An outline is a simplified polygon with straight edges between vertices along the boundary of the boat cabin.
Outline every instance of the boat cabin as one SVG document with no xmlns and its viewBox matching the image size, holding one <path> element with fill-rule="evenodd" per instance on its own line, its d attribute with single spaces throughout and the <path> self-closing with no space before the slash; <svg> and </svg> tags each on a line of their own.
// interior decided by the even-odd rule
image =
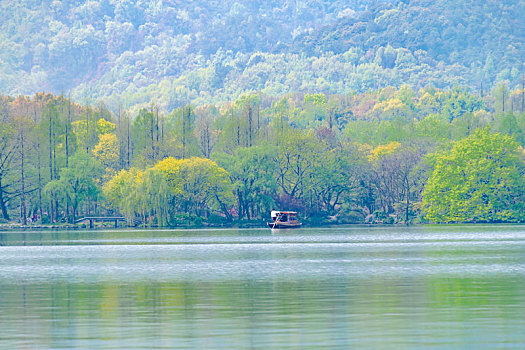
<svg viewBox="0 0 525 350">
<path fill-rule="evenodd" d="M 267 222 L 268 227 L 275 229 L 296 228 L 301 227 L 302 224 L 298 222 L 297 217 L 297 212 L 287 211 L 278 211 L 272 210 L 271 213 L 272 222 Z"/>
<path fill-rule="evenodd" d="M 278 221 L 281 222 L 297 222 L 297 212 L 287 211 L 272 211 L 271 213 L 271 217 L 274 223 Z"/>
</svg>

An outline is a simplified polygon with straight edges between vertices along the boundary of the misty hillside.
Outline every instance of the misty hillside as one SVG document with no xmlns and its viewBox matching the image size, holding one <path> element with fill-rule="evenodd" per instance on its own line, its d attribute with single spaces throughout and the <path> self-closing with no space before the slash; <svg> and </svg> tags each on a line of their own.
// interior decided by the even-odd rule
<svg viewBox="0 0 525 350">
<path fill-rule="evenodd" d="M 233 99 L 245 92 L 254 90 L 276 95 L 289 92 L 316 91 L 328 93 L 343 93 L 409 84 L 416 88 L 428 85 L 444 88 L 460 84 L 476 90 L 483 84 L 487 90 L 496 82 L 506 80 L 516 86 L 524 70 L 523 59 L 525 52 L 525 1 L 429 1 L 425 0 L 378 2 L 365 0 L 343 1 L 237 1 L 115 0 L 87 1 L 13 1 L 0 0 L 0 93 L 14 95 L 42 91 L 71 93 L 76 100 L 105 98 L 110 101 L 118 101 L 127 107 L 154 102 L 167 109 L 189 102 L 199 104 Z"/>
</svg>

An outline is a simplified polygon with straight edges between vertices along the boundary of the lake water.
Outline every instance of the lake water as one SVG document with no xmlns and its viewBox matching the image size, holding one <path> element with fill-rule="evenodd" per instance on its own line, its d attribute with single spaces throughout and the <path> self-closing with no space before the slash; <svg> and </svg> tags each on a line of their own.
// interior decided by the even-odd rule
<svg viewBox="0 0 525 350">
<path fill-rule="evenodd" d="M 312 228 L 275 232 L 265 229 L 193 230 L 144 230 L 49 232 L 0 232 L 0 349 L 58 349 L 151 349 L 314 349 L 385 348 L 392 349 L 447 348 L 486 349 L 525 348 L 525 226 L 428 226 L 424 227 L 354 227 Z"/>
</svg>

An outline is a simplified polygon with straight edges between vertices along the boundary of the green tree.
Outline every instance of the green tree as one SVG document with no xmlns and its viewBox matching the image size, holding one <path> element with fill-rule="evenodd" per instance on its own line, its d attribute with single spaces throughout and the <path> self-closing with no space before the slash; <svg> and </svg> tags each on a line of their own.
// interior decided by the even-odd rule
<svg viewBox="0 0 525 350">
<path fill-rule="evenodd" d="M 493 134 L 486 129 L 479 129 L 472 135 L 453 144 L 450 150 L 432 155 L 433 163 L 433 170 L 423 192 L 423 210 L 427 220 L 437 222 L 487 222 L 520 221 L 525 219 L 525 182 L 524 177 L 525 165 L 523 155 L 519 150 L 517 143 L 509 135 Z"/>
<path fill-rule="evenodd" d="M 273 176 L 275 171 L 275 164 L 273 160 L 276 151 L 274 147 L 268 146 L 256 146 L 247 148 L 238 148 L 232 156 L 225 153 L 214 154 L 214 157 L 217 161 L 219 165 L 223 166 L 228 172 L 232 183 L 237 202 L 237 210 L 239 218 L 252 219 L 268 213 L 272 206 L 274 201 L 274 196 L 276 189 L 276 183 Z"/>
<path fill-rule="evenodd" d="M 102 173 L 102 167 L 96 160 L 86 153 L 80 151 L 70 158 L 69 167 L 60 169 L 60 178 L 49 182 L 44 188 L 44 193 L 51 197 L 60 199 L 67 203 L 72 211 L 70 215 L 73 223 L 78 213 L 79 206 L 86 200 L 91 200 L 96 201 L 101 191 L 97 185 L 96 180 Z"/>
<path fill-rule="evenodd" d="M 304 108 L 301 114 L 301 118 L 303 123 L 308 121 L 308 126 L 313 127 L 322 125 L 326 118 L 328 111 L 327 99 L 325 95 L 321 93 L 316 93 L 314 94 L 305 94 L 303 102 L 304 102 Z M 330 126 L 329 120 L 326 120 L 326 126 Z"/>
<path fill-rule="evenodd" d="M 144 108 L 142 108 L 137 115 L 133 124 L 132 135 L 133 142 L 132 144 L 135 160 L 138 160 L 138 165 L 141 166 L 150 165 L 154 164 L 155 156 L 155 148 L 156 144 L 155 129 L 156 124 L 154 113 Z"/>
<path fill-rule="evenodd" d="M 303 132 L 299 130 L 290 129 L 286 129 L 278 146 L 275 162 L 277 166 L 277 183 L 280 187 L 281 191 L 293 198 L 301 198 L 306 192 L 308 179 L 313 174 L 314 168 L 320 161 L 321 157 L 325 150 L 324 146 L 316 137 L 312 132 Z"/>
<path fill-rule="evenodd" d="M 165 139 L 169 149 L 168 155 L 180 158 L 189 158 L 193 156 L 197 156 L 201 154 L 199 147 L 199 141 L 195 134 L 195 121 L 196 117 L 193 109 L 190 105 L 185 107 L 179 108 L 168 115 Z M 152 140 L 154 134 L 152 132 Z"/>
<path fill-rule="evenodd" d="M 314 166 L 314 170 L 311 175 L 311 185 L 312 199 L 315 199 L 316 211 L 332 215 L 336 214 L 338 208 L 345 203 L 352 208 L 360 201 L 363 177 L 368 169 L 367 165 L 367 161 L 362 152 L 360 152 L 355 144 L 344 144 L 325 152 Z"/>
<path fill-rule="evenodd" d="M 467 113 L 472 113 L 475 111 L 483 108 L 483 102 L 473 95 L 468 93 L 465 89 L 460 89 L 459 87 L 455 87 L 447 92 L 443 92 L 439 94 L 440 102 L 442 106 L 441 114 L 445 117 L 450 121 L 454 121 L 453 120 L 462 116 Z"/>
<path fill-rule="evenodd" d="M 500 82 L 493 90 L 492 92 L 494 100 L 494 104 L 495 112 L 498 113 L 504 114 L 508 113 L 511 109 L 508 102 L 510 91 L 508 87 L 506 82 Z"/>
</svg>

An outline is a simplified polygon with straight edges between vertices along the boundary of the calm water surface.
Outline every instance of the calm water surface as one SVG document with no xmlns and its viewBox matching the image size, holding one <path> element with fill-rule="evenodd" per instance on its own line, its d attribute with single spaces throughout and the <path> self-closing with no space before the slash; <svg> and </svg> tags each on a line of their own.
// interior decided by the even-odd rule
<svg viewBox="0 0 525 350">
<path fill-rule="evenodd" d="M 525 349 L 525 226 L 439 226 L 400 228 L 358 228 L 354 227 L 316 228 L 272 232 L 266 229 L 37 232 L 0 232 L 0 348 L 59 349 L 65 348 L 96 349 L 285 349 L 412 348 Z"/>
</svg>

